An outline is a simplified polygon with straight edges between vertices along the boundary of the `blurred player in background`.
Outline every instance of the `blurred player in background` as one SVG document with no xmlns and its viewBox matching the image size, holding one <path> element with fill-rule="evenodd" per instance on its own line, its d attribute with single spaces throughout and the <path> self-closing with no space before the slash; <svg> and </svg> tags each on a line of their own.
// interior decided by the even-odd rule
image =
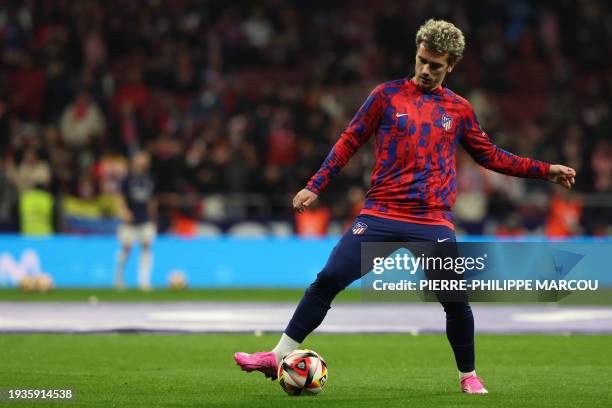
<svg viewBox="0 0 612 408">
<path fill-rule="evenodd" d="M 154 221 L 156 217 L 157 207 L 154 195 L 154 181 L 149 174 L 150 158 L 147 152 L 136 152 L 130 162 L 130 170 L 121 187 L 121 192 L 117 197 L 117 206 L 123 219 L 118 231 L 118 237 L 122 247 L 118 255 L 115 276 L 115 288 L 120 289 L 125 289 L 124 272 L 126 263 L 134 243 L 141 243 L 142 248 L 138 270 L 138 279 L 139 289 L 147 291 L 151 289 L 151 272 L 153 259 L 151 247 L 156 235 L 156 226 Z"/>
<path fill-rule="evenodd" d="M 306 291 L 284 333 L 273 351 L 252 354 L 236 353 L 235 360 L 245 372 L 257 370 L 275 379 L 280 360 L 289 352 L 299 347 L 306 337 L 321 324 L 335 296 L 360 276 L 361 242 L 456 242 L 451 210 L 456 198 L 456 148 L 459 143 L 482 166 L 506 175 L 548 180 L 568 188 L 574 184 L 575 171 L 571 168 L 516 156 L 494 145 L 480 126 L 470 103 L 443 85 L 444 77 L 453 70 L 463 54 L 465 42 L 462 32 L 450 22 L 429 20 L 417 31 L 416 42 L 415 74 L 410 77 L 381 84 L 375 88 L 344 131 L 319 170 L 293 199 L 293 206 L 299 213 L 312 204 L 330 181 L 369 138 L 375 134 L 375 165 L 364 207 L 351 229 L 346 232 L 332 252 L 326 265 Z M 461 391 L 472 394 L 488 393 L 475 371 L 474 320 L 470 304 L 466 301 L 441 302 L 446 314 L 446 334 L 453 351 L 459 373 Z"/>
</svg>

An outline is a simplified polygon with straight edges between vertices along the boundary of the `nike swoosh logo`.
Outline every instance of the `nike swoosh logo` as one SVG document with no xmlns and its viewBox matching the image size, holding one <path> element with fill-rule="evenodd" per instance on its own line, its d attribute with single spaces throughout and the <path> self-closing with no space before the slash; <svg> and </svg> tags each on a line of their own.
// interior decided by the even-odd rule
<svg viewBox="0 0 612 408">
<path fill-rule="evenodd" d="M 409 114 L 405 113 L 401 114 L 397 112 L 396 113 L 396 117 L 398 117 L 398 118 L 403 116 L 407 116 Z"/>
<path fill-rule="evenodd" d="M 439 243 L 444 242 L 450 239 L 451 238 L 445 238 L 443 239 L 437 239 L 438 244 Z"/>
</svg>

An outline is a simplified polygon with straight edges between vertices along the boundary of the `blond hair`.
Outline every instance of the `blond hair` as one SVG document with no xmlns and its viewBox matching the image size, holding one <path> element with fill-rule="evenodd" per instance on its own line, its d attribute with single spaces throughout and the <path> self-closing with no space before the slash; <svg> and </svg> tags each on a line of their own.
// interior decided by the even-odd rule
<svg viewBox="0 0 612 408">
<path fill-rule="evenodd" d="M 465 39 L 463 34 L 460 29 L 448 21 L 430 19 L 422 25 L 417 32 L 416 37 L 416 43 L 417 49 L 422 43 L 427 50 L 442 54 L 449 52 L 449 64 L 453 64 L 457 62 L 462 58 L 465 45 Z"/>
</svg>

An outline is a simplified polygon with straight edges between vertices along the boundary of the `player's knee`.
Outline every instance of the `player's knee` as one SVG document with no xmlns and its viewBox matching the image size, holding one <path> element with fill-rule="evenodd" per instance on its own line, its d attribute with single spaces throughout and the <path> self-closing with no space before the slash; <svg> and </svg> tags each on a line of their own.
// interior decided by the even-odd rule
<svg viewBox="0 0 612 408">
<path fill-rule="evenodd" d="M 344 289 L 333 277 L 320 273 L 317 278 L 306 290 L 306 295 L 314 298 L 329 307 L 332 301 L 338 293 Z"/>
<path fill-rule="evenodd" d="M 132 246 L 130 245 L 123 245 L 122 250 L 125 255 L 129 254 L 131 250 Z"/>
<path fill-rule="evenodd" d="M 442 305 L 446 314 L 447 318 L 462 318 L 472 314 L 471 308 L 468 302 L 441 302 Z"/>
</svg>

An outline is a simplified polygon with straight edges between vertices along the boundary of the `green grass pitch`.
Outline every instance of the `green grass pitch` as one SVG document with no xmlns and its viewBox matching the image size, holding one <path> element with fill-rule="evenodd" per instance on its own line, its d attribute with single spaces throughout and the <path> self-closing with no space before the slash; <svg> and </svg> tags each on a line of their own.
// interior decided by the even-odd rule
<svg viewBox="0 0 612 408">
<path fill-rule="evenodd" d="M 306 288 L 296 289 L 266 288 L 246 289 L 190 289 L 181 291 L 166 289 L 157 289 L 150 292 L 144 292 L 133 289 L 122 291 L 104 288 L 94 288 L 56 289 L 48 293 L 25 293 L 15 288 L 9 289 L 0 289 L 0 302 L 6 301 L 19 302 L 87 302 L 93 300 L 104 302 L 154 302 L 201 301 L 234 302 L 238 301 L 251 302 L 283 302 L 298 303 Z M 598 305 L 612 305 L 612 289 L 606 288 L 590 293 L 580 292 L 574 293 L 558 302 L 560 304 L 571 305 L 575 304 Z M 352 303 L 368 300 L 360 289 L 352 288 L 341 292 L 334 300 L 335 303 Z M 405 294 L 402 300 L 409 302 L 422 302 L 417 294 Z M 399 298 L 389 298 L 390 301 L 397 301 Z"/>
<path fill-rule="evenodd" d="M 14 402 L 3 406 L 146 407 L 298 407 L 302 406 L 347 407 L 583 407 L 610 406 L 612 383 L 612 336 L 549 336 L 543 335 L 477 336 L 477 369 L 491 393 L 484 396 L 461 395 L 450 349 L 443 335 L 410 336 L 406 335 L 313 335 L 304 345 L 319 352 L 328 362 L 329 382 L 321 395 L 314 397 L 292 397 L 285 395 L 277 383 L 265 379 L 260 373 L 242 373 L 232 360 L 233 351 L 253 351 L 271 348 L 278 336 L 227 335 L 0 335 L 0 387 L 37 388 L 74 388 L 76 400 L 70 403 Z"/>
</svg>

